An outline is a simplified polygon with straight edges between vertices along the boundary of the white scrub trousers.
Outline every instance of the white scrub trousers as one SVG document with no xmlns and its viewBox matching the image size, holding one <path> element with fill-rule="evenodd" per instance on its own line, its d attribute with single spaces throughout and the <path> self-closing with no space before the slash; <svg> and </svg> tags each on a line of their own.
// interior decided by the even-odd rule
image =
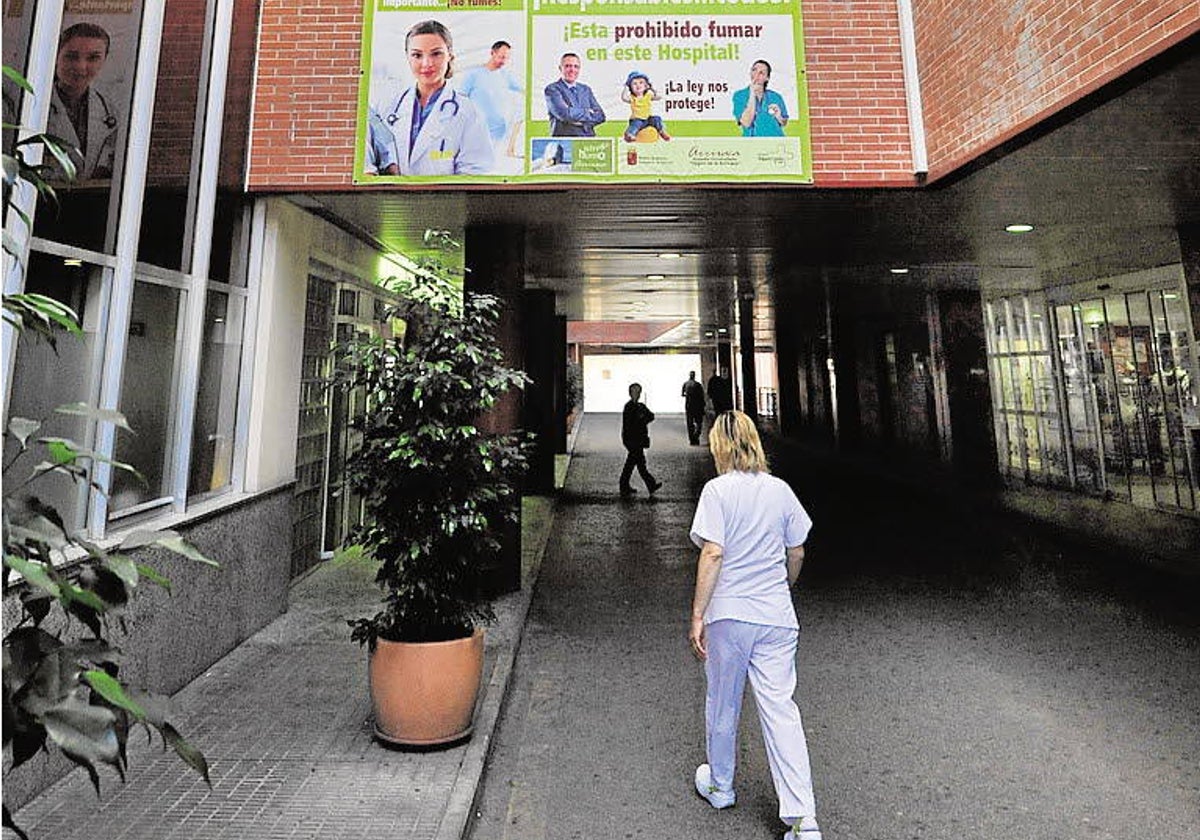
<svg viewBox="0 0 1200 840">
<path fill-rule="evenodd" d="M 799 710 L 792 697 L 797 683 L 795 660 L 797 651 L 798 629 L 753 624 L 734 620 L 719 620 L 706 626 L 707 659 L 705 665 L 707 682 L 706 711 L 707 756 L 714 784 L 721 790 L 731 790 L 735 771 L 738 725 L 746 677 L 750 678 L 765 743 L 771 775 L 779 801 L 779 816 L 788 825 L 798 817 L 815 818 L 816 812 L 808 750 Z"/>
</svg>

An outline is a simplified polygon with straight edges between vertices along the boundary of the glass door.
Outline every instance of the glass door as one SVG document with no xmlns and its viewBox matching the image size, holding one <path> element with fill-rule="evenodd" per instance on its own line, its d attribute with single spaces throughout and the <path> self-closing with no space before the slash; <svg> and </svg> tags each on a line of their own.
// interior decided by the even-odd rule
<svg viewBox="0 0 1200 840">
<path fill-rule="evenodd" d="M 1061 305 L 1054 308 L 1060 361 L 1063 373 L 1063 387 L 1074 487 L 1101 495 L 1107 487 L 1097 376 L 1103 374 L 1105 367 L 1092 327 L 1084 324 L 1079 305 Z"/>
</svg>

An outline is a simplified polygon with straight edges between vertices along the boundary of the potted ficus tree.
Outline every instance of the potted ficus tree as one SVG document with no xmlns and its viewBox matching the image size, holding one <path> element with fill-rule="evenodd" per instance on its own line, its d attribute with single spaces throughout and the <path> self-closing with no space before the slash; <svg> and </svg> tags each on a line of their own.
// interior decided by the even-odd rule
<svg viewBox="0 0 1200 840">
<path fill-rule="evenodd" d="M 488 433 L 478 423 L 508 389 L 525 386 L 526 374 L 506 366 L 495 338 L 501 302 L 491 295 L 464 295 L 441 261 L 430 261 L 410 277 L 387 283 L 403 300 L 389 315 L 403 326 L 387 335 L 359 339 L 349 347 L 342 362 L 341 386 L 361 390 L 367 410 L 353 425 L 362 441 L 347 463 L 347 480 L 363 500 L 367 521 L 350 537 L 378 566 L 376 581 L 384 595 L 380 611 L 372 617 L 351 621 L 352 639 L 367 645 L 376 734 L 385 741 L 410 747 L 453 743 L 468 737 L 482 670 L 483 625 L 494 617 L 486 584 L 486 569 L 501 549 L 501 534 L 519 515 L 519 480 L 527 461 L 524 435 Z"/>
</svg>

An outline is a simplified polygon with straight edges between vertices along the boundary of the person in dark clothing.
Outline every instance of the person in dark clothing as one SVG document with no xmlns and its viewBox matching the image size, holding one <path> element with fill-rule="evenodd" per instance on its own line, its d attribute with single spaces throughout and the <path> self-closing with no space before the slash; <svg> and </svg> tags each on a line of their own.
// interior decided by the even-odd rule
<svg viewBox="0 0 1200 840">
<path fill-rule="evenodd" d="M 713 374 L 708 383 L 708 393 L 715 416 L 725 412 L 733 409 L 732 386 L 723 367 L 719 372 Z"/>
<path fill-rule="evenodd" d="M 622 442 L 628 453 L 619 481 L 620 492 L 622 496 L 629 496 L 636 492 L 629 482 L 635 466 L 651 495 L 663 485 L 653 477 L 646 466 L 645 449 L 649 447 L 648 425 L 655 419 L 655 415 L 640 400 L 642 389 L 639 383 L 632 383 L 629 387 L 630 400 L 624 405 L 622 423 Z"/>
<path fill-rule="evenodd" d="M 683 385 L 681 394 L 684 398 L 688 436 L 691 444 L 696 445 L 700 444 L 700 439 L 705 411 L 705 392 L 703 387 L 695 378 L 695 372 L 690 370 L 687 381 Z"/>
</svg>

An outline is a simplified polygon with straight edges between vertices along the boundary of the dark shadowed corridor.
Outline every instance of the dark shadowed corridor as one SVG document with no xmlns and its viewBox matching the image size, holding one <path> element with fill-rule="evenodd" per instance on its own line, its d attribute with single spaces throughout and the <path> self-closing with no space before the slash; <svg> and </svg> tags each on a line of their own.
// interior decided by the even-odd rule
<svg viewBox="0 0 1200 840">
<path fill-rule="evenodd" d="M 1196 585 L 1033 532 L 1011 516 L 979 512 L 968 503 L 852 477 L 796 450 L 774 452 L 774 472 L 790 480 L 816 522 L 798 593 L 801 623 L 799 700 L 809 737 L 821 824 L 827 840 L 903 838 L 1068 840 L 1073 837 L 1178 840 L 1200 836 L 1200 620 Z M 616 415 L 588 415 L 583 422 L 479 800 L 473 837 L 531 840 L 578 838 L 768 838 L 781 835 L 755 715 L 747 697 L 735 809 L 716 813 L 691 790 L 692 769 L 703 760 L 703 674 L 685 639 L 696 555 L 686 536 L 700 486 L 713 472 L 706 446 L 688 447 L 683 416 L 661 416 L 651 427 L 650 469 L 666 484 L 653 500 L 642 489 L 633 500 L 617 498 L 617 476 L 623 459 Z"/>
</svg>

